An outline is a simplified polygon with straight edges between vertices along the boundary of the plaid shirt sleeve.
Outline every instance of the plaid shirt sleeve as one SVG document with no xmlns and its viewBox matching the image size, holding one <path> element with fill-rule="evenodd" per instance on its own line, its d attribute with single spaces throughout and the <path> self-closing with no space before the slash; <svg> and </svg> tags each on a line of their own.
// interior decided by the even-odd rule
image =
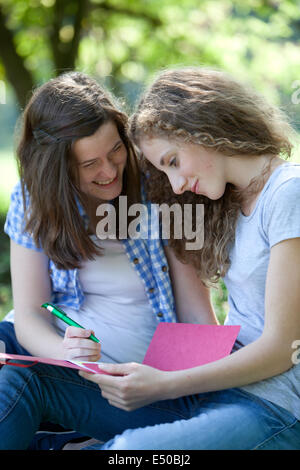
<svg viewBox="0 0 300 470">
<path fill-rule="evenodd" d="M 27 232 L 25 232 L 25 218 L 23 200 L 22 191 L 20 182 L 18 182 L 16 186 L 15 186 L 11 195 L 11 200 L 4 227 L 4 232 L 15 242 L 27 248 L 37 251 L 41 252 L 43 250 L 39 247 L 37 247 L 31 235 Z M 26 204 L 28 207 L 29 200 L 29 196 L 26 192 Z"/>
</svg>

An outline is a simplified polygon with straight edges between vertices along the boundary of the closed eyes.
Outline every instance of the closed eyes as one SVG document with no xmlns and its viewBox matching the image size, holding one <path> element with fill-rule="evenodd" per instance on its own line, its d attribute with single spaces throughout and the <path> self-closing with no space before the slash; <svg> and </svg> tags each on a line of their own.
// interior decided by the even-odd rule
<svg viewBox="0 0 300 470">
<path fill-rule="evenodd" d="M 118 142 L 115 147 L 109 152 L 108 157 L 109 157 L 114 154 L 115 154 L 120 151 L 123 147 L 123 143 L 122 142 Z M 81 167 L 84 168 L 89 168 L 93 166 L 98 160 L 98 158 L 96 158 L 94 159 L 81 164 Z"/>
<path fill-rule="evenodd" d="M 175 156 L 173 157 L 169 160 L 168 166 L 171 167 L 176 167 L 177 165 L 177 159 Z"/>
<path fill-rule="evenodd" d="M 81 165 L 83 169 L 84 168 L 87 168 L 92 166 L 97 161 L 95 160 L 92 161 L 87 163 L 85 163 Z"/>
</svg>

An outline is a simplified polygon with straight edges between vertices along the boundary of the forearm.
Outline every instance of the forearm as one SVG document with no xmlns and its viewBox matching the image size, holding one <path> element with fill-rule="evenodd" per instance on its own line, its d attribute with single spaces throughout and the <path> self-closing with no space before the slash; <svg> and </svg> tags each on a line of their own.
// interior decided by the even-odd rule
<svg viewBox="0 0 300 470">
<path fill-rule="evenodd" d="M 23 311 L 21 316 L 16 313 L 15 327 L 17 339 L 24 348 L 33 356 L 48 357 L 58 359 L 62 359 L 63 352 L 62 345 L 63 338 L 57 333 L 48 315 L 44 315 L 43 312 L 32 309 L 33 310 Z"/>
<path fill-rule="evenodd" d="M 180 305 L 178 301 L 176 304 L 177 316 L 179 322 L 184 323 L 207 324 L 218 325 L 218 320 L 215 314 L 209 295 L 209 291 L 205 287 L 201 287 L 197 293 L 198 298 L 196 299 L 190 298 Z"/>
<path fill-rule="evenodd" d="M 179 322 L 187 323 L 210 324 L 217 324 L 218 322 L 213 309 L 210 297 L 210 290 L 206 288 L 198 276 L 195 268 L 191 265 L 181 263 L 176 257 L 174 253 L 169 247 L 164 247 L 170 270 L 170 275 L 175 301 L 177 317 Z"/>
<path fill-rule="evenodd" d="M 61 357 L 62 351 L 62 339 L 55 330 L 51 314 L 40 306 L 45 302 L 50 301 L 52 289 L 49 273 L 49 261 L 47 256 L 43 253 L 28 249 L 11 241 L 11 270 L 13 301 L 15 316 L 15 329 L 18 341 L 30 354 L 38 356 L 57 358 Z"/>
<path fill-rule="evenodd" d="M 282 373 L 287 370 L 293 365 L 291 362 L 291 349 L 287 347 L 285 351 L 278 345 L 272 344 L 272 341 L 261 337 L 260 339 L 244 347 L 230 355 L 220 360 L 196 368 L 180 371 L 172 372 L 173 376 L 168 382 L 167 386 L 168 388 L 167 392 L 168 398 L 177 398 L 181 396 L 244 386 Z"/>
</svg>

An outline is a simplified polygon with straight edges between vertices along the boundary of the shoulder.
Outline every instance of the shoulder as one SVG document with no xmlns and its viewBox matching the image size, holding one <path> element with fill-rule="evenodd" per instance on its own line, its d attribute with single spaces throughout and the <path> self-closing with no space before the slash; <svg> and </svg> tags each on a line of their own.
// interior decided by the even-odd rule
<svg viewBox="0 0 300 470">
<path fill-rule="evenodd" d="M 299 202 L 300 190 L 300 164 L 282 164 L 271 176 L 266 193 L 265 198 L 266 205 L 284 205 L 288 203 L 292 203 L 295 201 Z"/>
<path fill-rule="evenodd" d="M 15 185 L 11 193 L 11 200 L 14 201 L 18 201 L 22 196 L 22 187 L 20 179 Z"/>
<path fill-rule="evenodd" d="M 15 185 L 11 193 L 11 198 L 10 205 L 17 206 L 23 209 L 24 202 L 23 199 L 23 191 L 21 181 L 19 180 Z M 29 202 L 29 193 L 25 185 L 24 188 L 24 193 L 26 204 L 27 206 Z"/>
<path fill-rule="evenodd" d="M 10 203 L 7 215 L 7 219 L 19 217 L 23 218 L 24 214 L 24 204 L 22 186 L 20 181 L 18 181 L 18 182 L 14 187 L 11 193 L 10 202 Z M 26 205 L 28 204 L 29 200 L 29 196 L 27 191 L 25 191 L 25 197 Z"/>
<path fill-rule="evenodd" d="M 264 230 L 268 237 L 270 246 L 283 240 L 289 238 L 295 238 L 300 236 L 300 164 L 286 164 L 276 170 L 276 174 L 272 175 L 267 189 L 265 195 L 263 207 L 263 222 Z"/>
<path fill-rule="evenodd" d="M 37 251 L 41 251 L 39 247 L 36 246 L 31 235 L 25 230 L 26 224 L 25 210 L 24 206 L 23 193 L 21 182 L 18 182 L 13 189 L 11 196 L 11 200 L 4 227 L 4 232 L 15 242 L 27 248 L 34 249 Z M 30 207 L 29 202 L 29 194 L 26 188 L 24 188 L 24 192 L 26 208 L 27 209 Z"/>
</svg>

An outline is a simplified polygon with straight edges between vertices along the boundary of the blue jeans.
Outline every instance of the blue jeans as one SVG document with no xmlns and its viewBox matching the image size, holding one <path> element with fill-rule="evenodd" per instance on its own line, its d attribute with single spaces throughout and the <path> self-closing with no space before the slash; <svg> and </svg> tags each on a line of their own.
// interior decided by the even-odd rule
<svg viewBox="0 0 300 470">
<path fill-rule="evenodd" d="M 21 346 L 16 337 L 13 323 L 5 321 L 1 321 L 0 324 L 0 340 L 4 342 L 5 344 L 5 352 L 11 354 L 26 355 L 30 355 L 28 351 Z"/>
<path fill-rule="evenodd" d="M 30 368 L 24 368 L 8 365 L 3 366 L 0 373 L 0 449 L 27 449 L 41 422 L 46 421 L 59 424 L 68 428 L 75 429 L 82 434 L 102 441 L 106 441 L 129 428 L 135 428 L 183 419 L 188 411 L 184 398 L 172 401 L 162 401 L 132 412 L 126 412 L 110 405 L 107 400 L 102 397 L 99 386 L 80 377 L 77 370 L 41 364 L 37 364 Z"/>
<path fill-rule="evenodd" d="M 90 447 L 94 449 L 183 449 L 235 449 L 300 449 L 300 422 L 286 410 L 258 397 L 238 389 L 189 396 L 174 400 L 161 401 L 128 413 L 112 406 L 102 397 L 99 387 L 95 384 L 80 377 L 75 370 L 42 364 L 38 364 L 30 368 L 21 368 L 8 365 L 3 366 L 0 373 L 0 449 L 27 449 L 41 422 L 46 421 L 56 423 L 102 441 L 106 441 L 106 445 Z"/>
<path fill-rule="evenodd" d="M 34 437 L 29 447 L 30 450 L 47 450 L 51 448 L 55 450 L 61 450 L 65 444 L 73 440 L 85 440 L 87 437 L 69 429 L 47 422 L 45 423 L 41 423 L 39 430 Z M 4 342 L 6 352 L 11 354 L 30 355 L 28 351 L 21 346 L 16 337 L 15 331 L 13 323 L 5 321 L 0 321 L 0 341 Z"/>
<path fill-rule="evenodd" d="M 165 423 L 154 427 L 148 426 L 141 429 L 131 429 L 119 435 L 102 445 L 96 445 L 88 447 L 84 450 L 143 450 L 147 449 L 164 450 L 261 450 L 300 449 L 300 423 L 294 416 L 284 409 L 254 395 L 239 389 L 230 389 L 222 391 L 208 393 L 186 398 L 189 403 L 189 410 L 185 412 L 185 418 L 171 423 Z"/>
</svg>

